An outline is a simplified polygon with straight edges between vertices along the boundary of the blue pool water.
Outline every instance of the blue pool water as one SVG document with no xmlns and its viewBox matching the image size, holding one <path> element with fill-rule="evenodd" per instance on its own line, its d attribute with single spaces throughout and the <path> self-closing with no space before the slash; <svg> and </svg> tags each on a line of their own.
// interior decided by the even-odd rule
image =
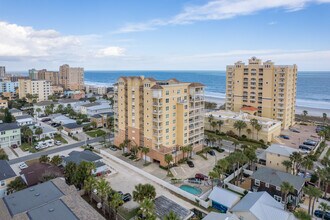
<svg viewBox="0 0 330 220">
<path fill-rule="evenodd" d="M 203 192 L 202 191 L 200 188 L 192 187 L 194 186 L 185 185 L 181 185 L 180 188 L 185 191 L 194 195 L 199 195 Z"/>
</svg>

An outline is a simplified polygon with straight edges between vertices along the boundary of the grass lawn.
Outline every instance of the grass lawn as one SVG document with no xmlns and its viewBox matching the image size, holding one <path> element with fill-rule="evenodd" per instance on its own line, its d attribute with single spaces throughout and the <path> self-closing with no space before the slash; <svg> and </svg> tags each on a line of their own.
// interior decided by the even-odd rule
<svg viewBox="0 0 330 220">
<path fill-rule="evenodd" d="M 54 135 L 54 140 L 59 141 L 63 142 L 61 143 L 63 144 L 67 144 L 68 143 L 62 136 L 58 135 L 56 135 L 55 137 Z"/>
<path fill-rule="evenodd" d="M 28 151 L 32 153 L 34 153 L 38 151 L 32 146 L 27 143 L 23 143 L 20 147 L 23 151 Z"/>
<path fill-rule="evenodd" d="M 104 135 L 105 134 L 106 134 L 103 130 L 97 129 L 99 130 L 94 130 L 86 132 L 86 134 L 92 137 L 100 137 Z"/>
<path fill-rule="evenodd" d="M 8 156 L 3 149 L 0 148 L 0 159 L 3 160 L 8 160 Z"/>
</svg>

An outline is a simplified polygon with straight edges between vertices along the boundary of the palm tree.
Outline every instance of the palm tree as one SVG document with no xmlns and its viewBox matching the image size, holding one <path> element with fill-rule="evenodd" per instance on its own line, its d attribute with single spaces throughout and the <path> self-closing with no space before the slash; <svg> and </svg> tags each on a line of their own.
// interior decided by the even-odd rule
<svg viewBox="0 0 330 220">
<path fill-rule="evenodd" d="M 312 201 L 314 198 L 313 206 L 314 206 L 315 198 L 319 198 L 322 194 L 322 191 L 319 189 L 315 187 L 311 186 L 306 186 L 308 187 L 304 187 L 304 191 L 307 196 L 308 194 L 309 199 L 308 208 L 308 213 L 311 214 L 311 209 Z M 314 207 L 312 208 L 314 211 Z M 313 211 L 312 212 L 313 214 Z"/>
<path fill-rule="evenodd" d="M 221 179 L 220 178 L 219 173 L 216 169 L 215 166 L 212 171 L 210 171 L 208 175 L 211 180 L 212 188 L 213 190 L 213 180 Z"/>
<path fill-rule="evenodd" d="M 258 138 L 259 133 L 262 128 L 262 124 L 261 126 L 259 123 L 255 125 L 255 128 L 257 132 L 257 140 L 259 140 L 259 136 Z"/>
<path fill-rule="evenodd" d="M 323 125 L 325 125 L 327 120 L 327 114 L 325 113 L 322 114 L 323 121 Z"/>
<path fill-rule="evenodd" d="M 211 123 L 212 131 L 215 131 L 215 127 L 217 126 L 217 122 L 216 121 L 212 121 Z"/>
<path fill-rule="evenodd" d="M 302 220 L 312 220 L 311 216 L 305 211 L 301 209 L 300 209 L 296 211 L 295 210 L 294 214 L 297 219 Z"/>
<path fill-rule="evenodd" d="M 115 192 L 112 196 L 111 199 L 108 200 L 109 206 L 110 206 L 114 209 L 115 213 L 115 220 L 117 220 L 117 218 L 118 208 L 124 203 L 122 199 L 122 197 L 119 193 Z M 110 215 L 110 212 L 109 213 Z"/>
<path fill-rule="evenodd" d="M 171 210 L 164 218 L 164 220 L 180 220 L 178 216 Z"/>
<path fill-rule="evenodd" d="M 244 121 L 240 120 L 238 121 L 236 121 L 233 126 L 234 126 L 234 128 L 238 130 L 239 134 L 239 138 L 241 135 L 241 130 L 247 127 L 247 125 Z"/>
<path fill-rule="evenodd" d="M 258 120 L 253 118 L 253 119 L 250 120 L 250 124 L 252 128 L 253 129 L 254 129 L 256 124 L 258 124 Z M 252 132 L 253 132 L 253 131 L 252 130 Z M 253 136 L 253 135 L 252 134 L 252 136 Z M 252 138 L 253 140 L 253 137 Z"/>
<path fill-rule="evenodd" d="M 308 114 L 308 111 L 307 110 L 303 110 L 303 117 L 305 122 L 306 120 L 306 118 Z"/>
<path fill-rule="evenodd" d="M 43 132 L 43 129 L 41 127 L 37 127 L 35 131 L 35 134 L 38 135 L 38 139 L 40 140 L 40 136 Z"/>
<path fill-rule="evenodd" d="M 183 156 L 183 159 L 185 159 L 185 153 L 189 151 L 188 150 L 187 146 L 185 146 L 181 147 L 181 148 Z M 187 157 L 188 157 L 188 156 L 187 155 Z"/>
<path fill-rule="evenodd" d="M 281 187 L 282 195 L 282 199 L 284 196 L 284 204 L 285 204 L 284 208 L 287 209 L 287 205 L 288 201 L 287 202 L 287 197 L 289 193 L 294 193 L 294 189 L 295 190 L 293 186 L 288 182 L 284 181 L 283 183 L 282 181 Z"/>
<path fill-rule="evenodd" d="M 289 160 L 284 160 L 282 163 L 283 167 L 284 165 L 286 169 L 287 174 L 289 170 L 291 167 L 292 169 L 292 162 Z"/>
<path fill-rule="evenodd" d="M 13 193 L 17 191 L 19 191 L 26 188 L 27 186 L 21 177 L 17 177 L 7 185 L 7 193 L 9 194 Z"/>
<path fill-rule="evenodd" d="M 218 120 L 217 123 L 217 124 L 219 128 L 219 133 L 221 133 L 221 128 L 224 123 L 222 120 Z"/>
<path fill-rule="evenodd" d="M 38 117 L 39 115 L 42 110 L 39 108 L 36 109 L 37 115 Z"/>
<path fill-rule="evenodd" d="M 101 178 L 97 183 L 96 189 L 97 187 L 97 193 L 99 196 L 100 197 L 103 211 L 104 216 L 105 214 L 105 201 L 107 201 L 110 185 L 109 184 L 104 178 L 103 178 Z"/>
<path fill-rule="evenodd" d="M 301 163 L 304 168 L 305 168 L 304 177 L 306 177 L 307 168 L 308 170 L 311 169 L 312 169 L 314 164 L 312 159 L 309 159 L 311 158 L 307 156 L 302 159 L 302 163 Z"/>
<path fill-rule="evenodd" d="M 236 140 L 235 139 L 232 143 L 232 146 L 233 144 L 235 148 L 234 149 L 235 152 L 237 147 L 240 143 L 240 142 Z"/>
<path fill-rule="evenodd" d="M 170 164 L 173 160 L 173 156 L 170 154 L 165 154 L 164 159 L 167 164 L 167 175 L 169 175 L 170 169 L 169 171 L 170 165 Z"/>
<path fill-rule="evenodd" d="M 86 178 L 84 182 L 84 186 L 83 188 L 88 195 L 89 195 L 90 199 L 90 203 L 92 203 L 92 194 L 95 188 L 96 190 L 97 186 L 97 182 L 95 178 L 91 176 L 90 175 L 87 179 Z"/>
<path fill-rule="evenodd" d="M 207 160 L 207 155 L 211 148 L 209 147 L 204 147 L 202 151 L 204 154 L 205 152 L 205 156 Z"/>
<path fill-rule="evenodd" d="M 67 182 L 69 185 L 74 184 L 75 180 L 75 174 L 77 169 L 77 165 L 73 162 L 70 162 L 66 164 L 64 171 L 64 175 L 67 181 Z"/>
<path fill-rule="evenodd" d="M 313 201 L 311 213 L 312 214 L 314 213 L 315 203 L 316 200 L 322 196 L 322 191 L 319 189 L 315 187 L 314 186 Z"/>
<path fill-rule="evenodd" d="M 326 203 L 324 202 L 322 202 L 320 203 L 318 208 L 323 212 L 322 219 L 323 220 L 324 220 L 325 214 L 326 212 L 330 210 L 330 206 Z"/>
<path fill-rule="evenodd" d="M 143 147 L 142 146 L 141 151 L 144 155 L 144 164 L 146 164 L 146 156 L 150 151 L 151 150 L 147 147 Z"/>
<path fill-rule="evenodd" d="M 155 220 L 156 218 L 155 214 L 154 213 L 154 203 L 151 199 L 147 199 L 147 198 L 143 200 L 141 204 L 138 212 L 142 217 L 142 219 Z"/>
<path fill-rule="evenodd" d="M 40 155 L 39 162 L 42 163 L 49 163 L 50 161 L 50 157 L 47 155 L 42 155 L 41 157 Z"/>
<path fill-rule="evenodd" d="M 294 176 L 298 168 L 299 167 L 302 160 L 302 156 L 301 153 L 297 152 L 293 152 L 289 157 L 293 164 L 293 174 Z"/>
<path fill-rule="evenodd" d="M 150 184 L 139 184 L 135 186 L 135 190 L 133 192 L 133 200 L 140 204 L 141 204 L 144 199 L 149 199 L 153 200 L 155 198 L 156 194 L 156 192 L 154 186 Z"/>
<path fill-rule="evenodd" d="M 188 156 L 186 157 L 190 156 L 188 157 L 192 158 L 193 147 L 192 144 L 188 145 L 187 148 Z"/>
<path fill-rule="evenodd" d="M 129 151 L 131 146 L 132 141 L 129 139 L 125 139 L 123 143 L 124 143 L 124 148 L 128 149 Z"/>
<path fill-rule="evenodd" d="M 53 165 L 58 166 L 62 163 L 62 158 L 58 155 L 56 155 L 52 157 L 51 161 L 50 161 Z"/>
<path fill-rule="evenodd" d="M 243 152 L 244 154 L 247 158 L 250 164 L 251 170 L 254 170 L 254 162 L 258 161 L 257 160 L 256 151 L 255 149 L 250 147 L 250 148 L 243 149 L 245 150 Z"/>
<path fill-rule="evenodd" d="M 250 138 L 251 138 L 250 135 L 252 132 L 252 130 L 248 128 L 247 130 L 246 130 L 249 137 Z"/>
<path fill-rule="evenodd" d="M 210 128 L 211 128 L 211 123 L 213 122 L 214 118 L 214 116 L 212 114 L 208 116 L 208 120 Z"/>
</svg>

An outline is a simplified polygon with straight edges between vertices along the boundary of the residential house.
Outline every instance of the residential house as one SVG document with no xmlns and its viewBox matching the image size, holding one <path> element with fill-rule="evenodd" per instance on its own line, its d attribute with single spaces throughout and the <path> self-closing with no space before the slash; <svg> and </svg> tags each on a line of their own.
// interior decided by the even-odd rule
<svg viewBox="0 0 330 220">
<path fill-rule="evenodd" d="M 213 212 L 211 212 L 207 214 L 203 219 L 204 220 L 239 220 L 237 216 L 233 214 L 228 213 L 228 214 Z"/>
<path fill-rule="evenodd" d="M 212 203 L 212 207 L 219 210 L 220 212 L 225 213 L 231 208 L 240 200 L 240 196 L 237 194 L 225 189 L 218 187 L 214 187 L 209 196 L 208 197 L 209 199 Z"/>
<path fill-rule="evenodd" d="M 276 200 L 266 192 L 253 192 L 249 193 L 242 198 L 230 211 L 234 214 L 241 220 L 296 220 L 293 214 L 289 212 L 285 211 L 283 205 L 280 203 L 276 202 Z"/>
<path fill-rule="evenodd" d="M 13 115 L 11 116 L 17 117 L 18 116 L 22 116 L 23 114 L 23 112 L 22 111 L 15 108 L 10 109 L 9 112 Z"/>
<path fill-rule="evenodd" d="M 96 122 L 96 124 L 98 128 L 107 127 L 109 117 L 113 117 L 113 112 L 104 112 L 106 113 L 101 113 L 94 115 L 90 116 L 91 122 Z"/>
<path fill-rule="evenodd" d="M 281 190 L 281 186 L 283 182 L 287 182 L 291 184 L 295 189 L 293 193 L 289 193 L 287 197 L 288 204 L 290 204 L 294 206 L 298 205 L 303 194 L 303 188 L 305 181 L 303 177 L 297 176 L 284 172 L 272 169 L 265 167 L 261 167 L 255 172 L 251 176 L 251 191 L 257 192 L 264 191 L 268 192 L 276 201 L 281 202 L 284 200 L 284 195 Z"/>
<path fill-rule="evenodd" d="M 57 108 L 58 104 L 57 102 L 49 101 L 41 101 L 37 103 L 36 102 L 33 106 L 34 112 L 34 114 L 38 116 L 44 114 L 45 114 L 45 110 L 47 106 L 54 105 L 54 111 Z M 40 109 L 41 110 L 39 113 L 37 109 Z"/>
<path fill-rule="evenodd" d="M 89 116 L 101 113 L 111 112 L 111 108 L 109 102 L 93 102 L 95 103 L 90 103 L 81 105 L 80 109 L 80 113 L 83 114 L 87 114 Z"/>
<path fill-rule="evenodd" d="M 67 220 L 90 219 L 106 220 L 101 214 L 100 214 L 82 198 L 76 188 L 72 185 L 70 186 L 66 184 L 64 178 L 57 178 L 47 182 L 33 186 L 11 194 L 0 199 L 0 212 L 1 220 L 13 220 L 22 219 L 27 220 L 56 219 Z"/>
<path fill-rule="evenodd" d="M 32 125 L 34 122 L 34 118 L 29 115 L 20 115 L 22 116 L 17 116 L 15 117 L 16 121 L 19 126 Z"/>
<path fill-rule="evenodd" d="M 53 164 L 39 163 L 33 163 L 33 164 L 24 169 L 20 172 L 20 174 L 22 178 L 28 186 L 31 186 L 36 185 L 43 182 L 45 177 L 49 176 L 62 177 L 64 176 L 63 171 L 60 167 L 52 165 Z"/>
<path fill-rule="evenodd" d="M 43 131 L 43 132 L 40 136 L 36 135 L 34 135 L 38 138 L 42 139 L 47 137 L 49 138 L 53 138 L 58 131 L 57 129 L 53 127 L 42 122 L 38 122 L 38 124 L 34 127 L 30 127 L 33 131 L 34 133 L 37 127 L 40 127 Z"/>
<path fill-rule="evenodd" d="M 8 108 L 8 102 L 9 101 L 5 100 L 0 99 L 0 109 Z"/>
<path fill-rule="evenodd" d="M 155 197 L 154 203 L 155 207 L 154 209 L 156 216 L 160 219 L 162 219 L 172 211 L 176 215 L 178 219 L 182 220 L 186 220 L 191 218 L 193 216 L 193 212 L 172 200 L 162 195 L 156 198 Z"/>
<path fill-rule="evenodd" d="M 273 144 L 267 148 L 264 152 L 257 156 L 259 160 L 259 164 L 265 165 L 267 167 L 281 171 L 286 171 L 286 167 L 282 164 L 283 161 L 290 160 L 290 155 L 295 152 L 299 152 L 298 150 L 293 148 L 278 144 Z M 291 171 L 290 167 L 288 171 Z"/>
<path fill-rule="evenodd" d="M 52 122 L 57 123 L 62 125 L 74 123 L 77 121 L 72 119 L 71 119 L 68 117 L 61 114 L 55 114 L 51 115 L 48 117 L 52 119 Z"/>
<path fill-rule="evenodd" d="M 0 148 L 9 147 L 16 144 L 17 146 L 21 145 L 21 133 L 20 128 L 17 123 L 2 123 L 4 124 L 0 124 Z"/>
<path fill-rule="evenodd" d="M 5 197 L 3 196 L 7 195 L 7 190 L 8 184 L 14 180 L 16 176 L 16 174 L 15 173 L 6 160 L 0 160 L 0 198 Z"/>
<path fill-rule="evenodd" d="M 87 150 L 85 151 L 80 151 L 82 152 L 77 151 L 73 151 L 68 154 L 70 155 L 64 158 L 63 159 L 63 166 L 65 166 L 70 162 L 72 162 L 78 165 L 83 161 L 87 162 L 91 162 L 95 164 L 96 166 L 96 170 L 94 170 L 93 169 L 92 174 L 96 175 L 100 175 L 109 173 L 110 171 L 108 167 L 105 163 L 102 162 L 102 157 L 101 157 L 91 151 Z"/>
<path fill-rule="evenodd" d="M 67 133 L 68 135 L 72 135 L 77 134 L 83 132 L 83 125 L 79 125 L 76 123 L 69 123 L 71 124 L 67 124 L 63 125 L 63 131 Z"/>
</svg>

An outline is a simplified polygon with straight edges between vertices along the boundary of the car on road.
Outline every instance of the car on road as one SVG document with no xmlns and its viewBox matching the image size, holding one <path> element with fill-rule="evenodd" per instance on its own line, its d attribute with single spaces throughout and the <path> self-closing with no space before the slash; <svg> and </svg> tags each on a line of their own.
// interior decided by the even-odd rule
<svg viewBox="0 0 330 220">
<path fill-rule="evenodd" d="M 215 156 L 215 152 L 213 150 L 209 150 L 208 152 L 211 156 Z"/>
<path fill-rule="evenodd" d="M 127 193 L 123 195 L 122 198 L 122 199 L 125 203 L 130 201 L 132 198 L 131 194 L 129 193 Z"/>
<path fill-rule="evenodd" d="M 19 167 L 21 170 L 27 168 L 29 166 L 24 162 L 20 164 Z"/>
<path fill-rule="evenodd" d="M 208 178 L 209 177 L 205 175 L 200 173 L 196 173 L 195 176 L 196 179 L 201 180 L 207 180 Z"/>
<path fill-rule="evenodd" d="M 49 118 L 45 118 L 40 121 L 44 122 L 48 122 L 52 120 Z"/>
<path fill-rule="evenodd" d="M 189 167 L 193 168 L 194 167 L 194 163 L 192 161 L 188 160 L 187 163 Z"/>
<path fill-rule="evenodd" d="M 117 148 L 114 146 L 110 146 L 109 149 L 113 151 L 117 151 Z"/>
<path fill-rule="evenodd" d="M 289 130 L 295 133 L 300 133 L 300 131 L 299 130 L 294 128 L 290 128 Z"/>
<path fill-rule="evenodd" d="M 330 213 L 329 212 L 325 212 L 325 214 L 323 211 L 319 210 L 315 210 L 314 213 L 315 216 L 319 218 L 322 218 L 324 214 L 324 219 L 326 220 L 330 220 Z"/>
<path fill-rule="evenodd" d="M 59 146 L 63 143 L 61 141 L 55 141 L 55 145 Z"/>
<path fill-rule="evenodd" d="M 283 139 L 289 140 L 291 138 L 289 136 L 285 135 L 280 135 L 279 137 Z"/>
</svg>

